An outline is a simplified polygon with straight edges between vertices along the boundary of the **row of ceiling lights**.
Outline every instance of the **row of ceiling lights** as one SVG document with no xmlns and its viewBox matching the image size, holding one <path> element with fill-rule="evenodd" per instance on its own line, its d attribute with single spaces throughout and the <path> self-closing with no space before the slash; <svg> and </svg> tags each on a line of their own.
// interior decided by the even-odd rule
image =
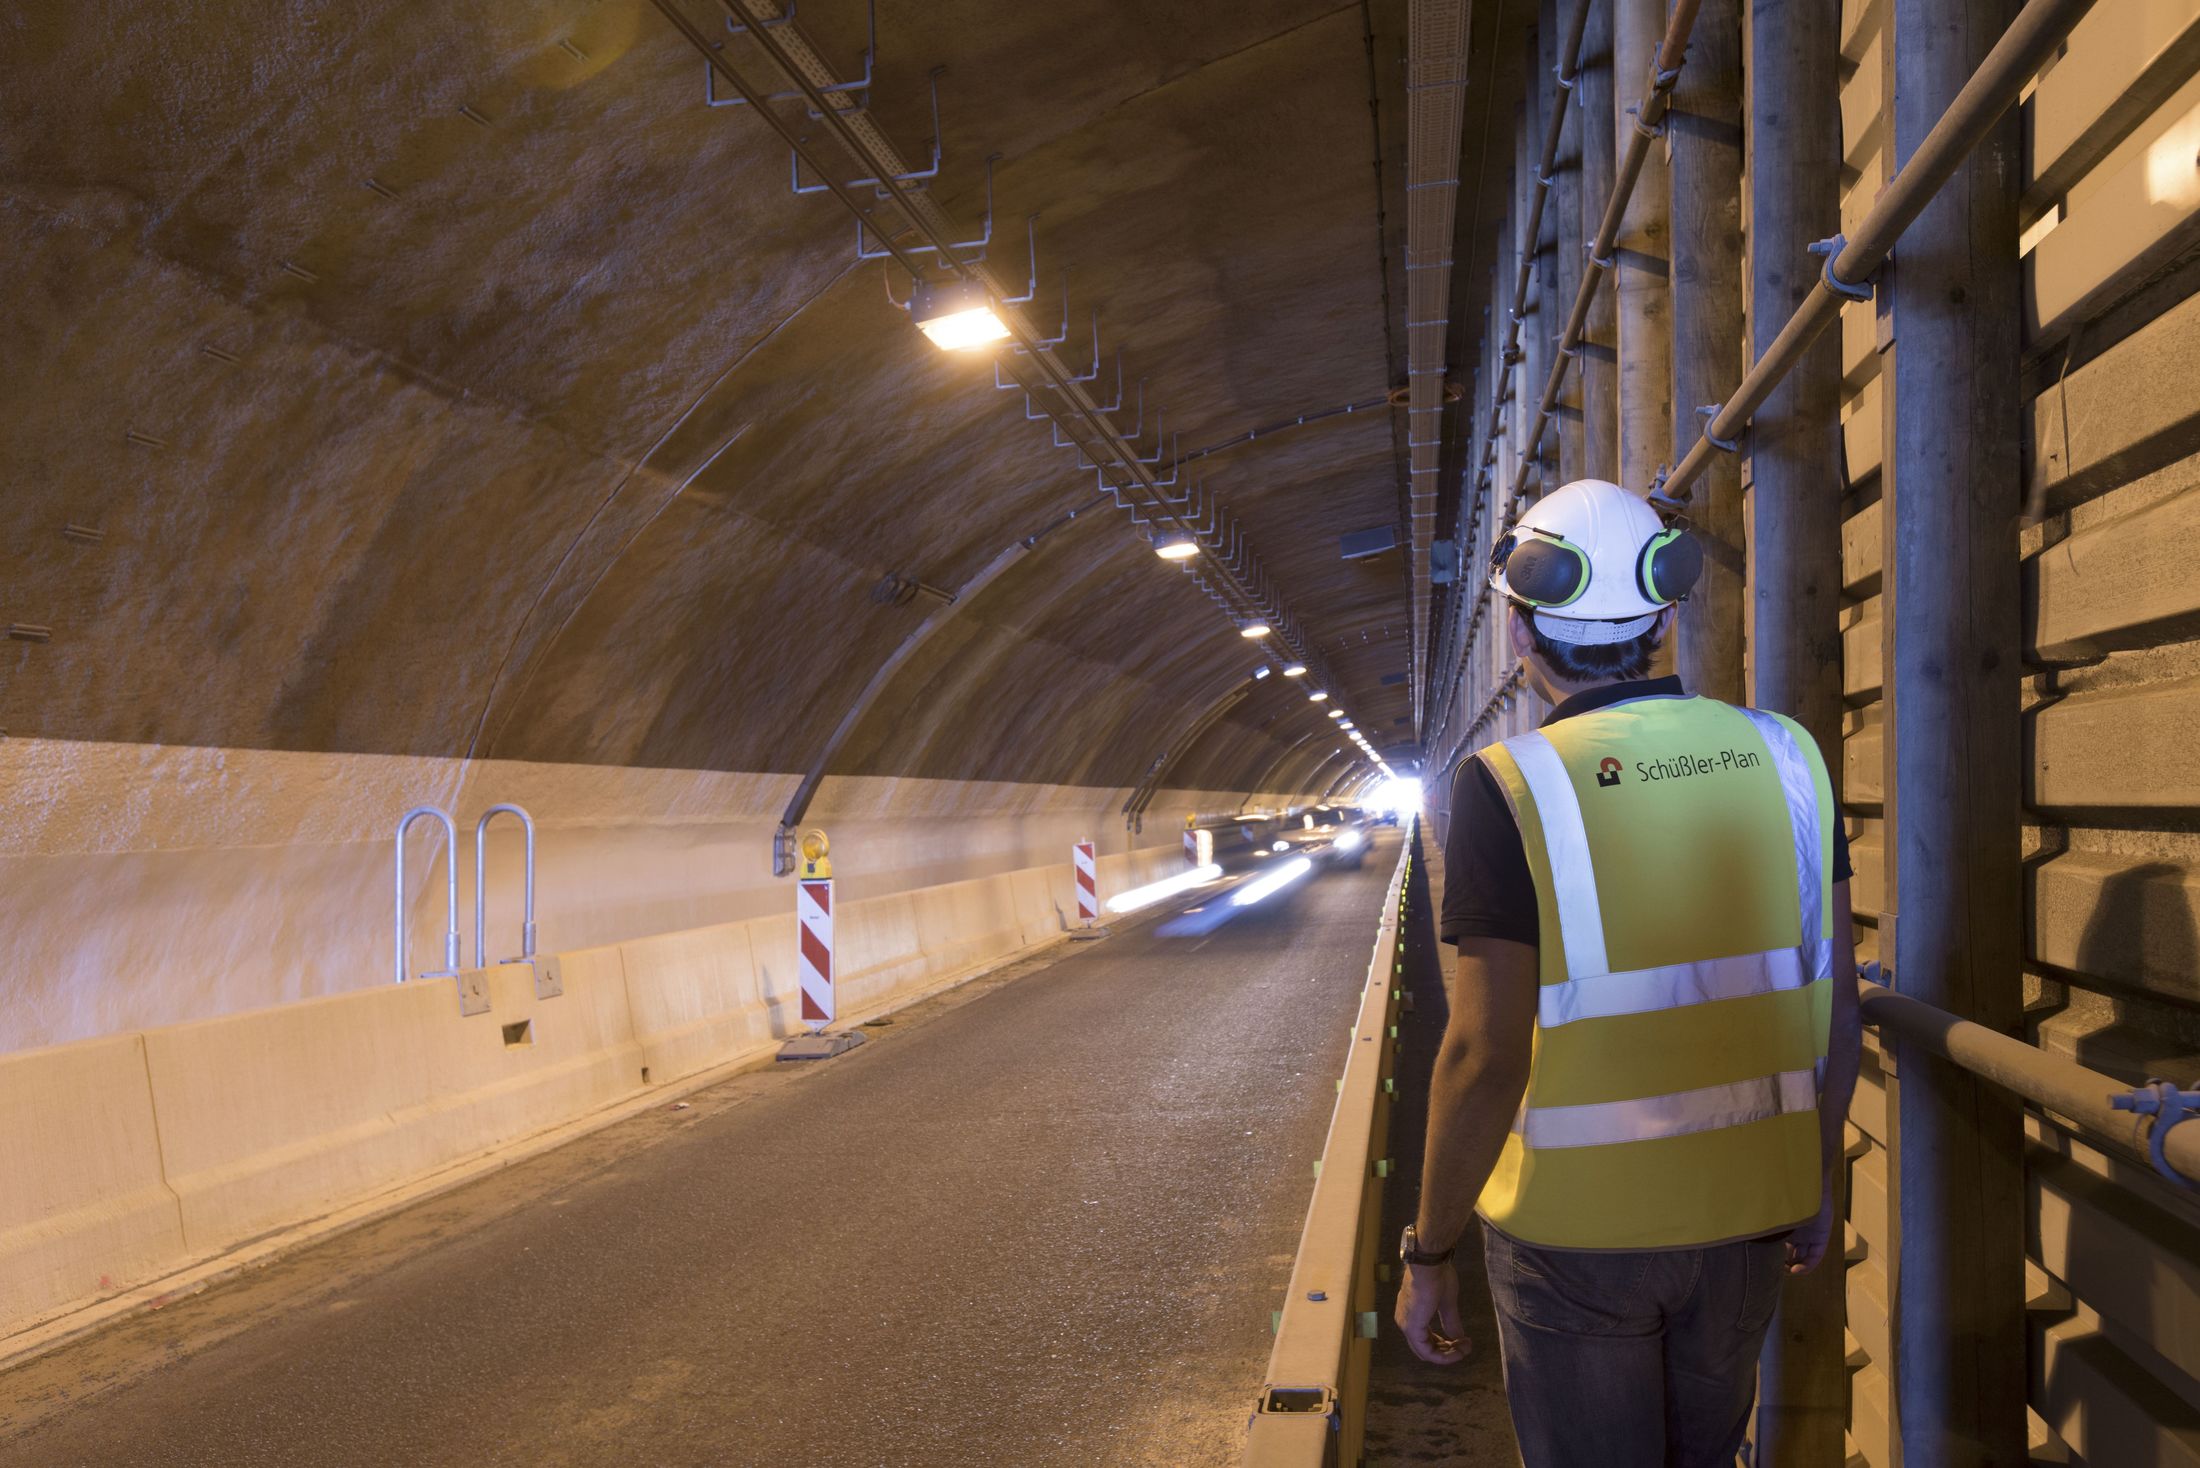
<svg viewBox="0 0 2200 1468">
<path fill-rule="evenodd" d="M 920 281 L 910 300 L 911 317 L 922 332 L 943 350 L 963 350 L 991 345 L 1011 335 L 984 291 L 966 283 L 938 284 Z M 1182 532 L 1168 532 L 1153 539 L 1155 554 L 1165 561 L 1181 564 L 1201 554 L 1202 547 L 1195 538 Z M 1340 707 L 1326 712 L 1368 758 L 1387 774 L 1391 768 Z M 1257 619 L 1240 624 L 1240 635 L 1250 640 L 1266 639 L 1274 631 L 1268 623 Z M 1308 671 L 1304 663 L 1289 662 L 1280 669 L 1286 678 L 1303 677 Z M 1314 689 L 1307 695 L 1310 702 L 1323 703 L 1331 697 L 1326 689 Z M 1263 664 L 1254 674 L 1256 679 L 1268 677 L 1272 669 Z"/>
</svg>

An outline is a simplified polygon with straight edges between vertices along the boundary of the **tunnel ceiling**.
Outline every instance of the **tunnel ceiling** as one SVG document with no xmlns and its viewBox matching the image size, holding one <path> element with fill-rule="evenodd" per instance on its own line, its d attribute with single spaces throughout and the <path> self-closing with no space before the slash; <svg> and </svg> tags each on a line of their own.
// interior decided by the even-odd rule
<svg viewBox="0 0 2200 1468">
<path fill-rule="evenodd" d="M 1172 785 L 1336 776 L 1329 719 L 1281 677 L 1235 703 L 1194 751 L 1174 746 L 1262 660 L 1185 573 L 1162 562 L 979 355 L 937 351 L 888 297 L 908 284 L 897 268 L 856 259 L 853 221 L 830 196 L 791 194 L 787 150 L 750 108 L 705 106 L 703 61 L 647 0 L 512 4 L 151 4 L 117 17 L 24 6 L 0 22 L 7 387 L 0 416 L 9 465 L 0 620 L 51 633 L 0 644 L 0 729 L 40 737 L 755 770 L 799 770 L 940 597 L 876 594 L 890 576 L 950 595 L 1021 540 L 1030 549 L 954 612 L 887 684 L 833 766 L 846 773 L 1133 784 L 1163 760 Z M 982 160 L 996 153 L 994 271 L 1024 274 L 1023 218 L 1038 213 L 1042 320 L 1069 287 L 1073 366 L 1089 360 L 1089 320 L 1197 477 L 1235 513 L 1363 730 L 1394 757 L 1411 758 L 1405 570 L 1398 552 L 1345 561 L 1339 535 L 1398 525 L 1403 417 L 1381 401 L 1400 381 L 1403 3 L 947 3 L 913 6 L 883 4 L 872 116 L 908 157 L 925 155 L 928 71 L 939 77 L 945 167 L 932 195 L 967 229 L 983 212 Z M 797 23 L 844 75 L 860 66 L 865 21 L 858 0 L 805 0 Z M 751 76 L 784 84 L 738 37 L 728 41 Z M 711 0 L 683 0 L 686 15 L 723 32 Z"/>
</svg>

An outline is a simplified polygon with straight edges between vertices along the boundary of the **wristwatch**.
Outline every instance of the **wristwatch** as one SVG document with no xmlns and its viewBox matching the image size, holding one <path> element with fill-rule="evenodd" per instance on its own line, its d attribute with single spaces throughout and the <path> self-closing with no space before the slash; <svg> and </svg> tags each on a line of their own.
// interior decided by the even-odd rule
<svg viewBox="0 0 2200 1468">
<path fill-rule="evenodd" d="M 1402 1234 L 1399 1253 L 1401 1261 L 1408 1266 L 1432 1266 L 1445 1263 L 1453 1257 L 1454 1249 L 1431 1252 L 1420 1250 L 1415 1224 L 1408 1223 Z"/>
</svg>

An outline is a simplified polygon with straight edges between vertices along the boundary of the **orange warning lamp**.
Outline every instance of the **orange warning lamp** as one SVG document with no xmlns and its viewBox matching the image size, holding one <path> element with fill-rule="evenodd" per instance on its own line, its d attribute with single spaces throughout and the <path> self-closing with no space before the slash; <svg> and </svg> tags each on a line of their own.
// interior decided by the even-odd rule
<svg viewBox="0 0 2200 1468">
<path fill-rule="evenodd" d="M 803 833 L 799 843 L 802 864 L 801 877 L 806 878 L 830 878 L 831 866 L 829 859 L 829 840 L 823 829 L 811 828 Z"/>
</svg>

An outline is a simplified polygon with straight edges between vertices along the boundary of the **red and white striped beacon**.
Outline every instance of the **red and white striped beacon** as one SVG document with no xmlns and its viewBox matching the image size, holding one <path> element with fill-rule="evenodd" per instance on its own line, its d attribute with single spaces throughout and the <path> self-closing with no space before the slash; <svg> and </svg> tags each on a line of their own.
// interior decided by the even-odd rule
<svg viewBox="0 0 2200 1468">
<path fill-rule="evenodd" d="M 824 1033 L 836 1018 L 833 885 L 829 855 L 829 839 L 821 829 L 805 831 L 798 846 L 801 858 L 796 893 L 797 951 L 801 1020 L 811 1033 L 788 1042 L 778 1056 L 784 1060 L 830 1058 L 862 1042 L 861 1032 Z"/>
<path fill-rule="evenodd" d="M 1073 861 L 1080 922 L 1088 928 L 1094 924 L 1099 914 L 1095 844 L 1088 839 L 1075 842 L 1073 849 Z"/>
</svg>

